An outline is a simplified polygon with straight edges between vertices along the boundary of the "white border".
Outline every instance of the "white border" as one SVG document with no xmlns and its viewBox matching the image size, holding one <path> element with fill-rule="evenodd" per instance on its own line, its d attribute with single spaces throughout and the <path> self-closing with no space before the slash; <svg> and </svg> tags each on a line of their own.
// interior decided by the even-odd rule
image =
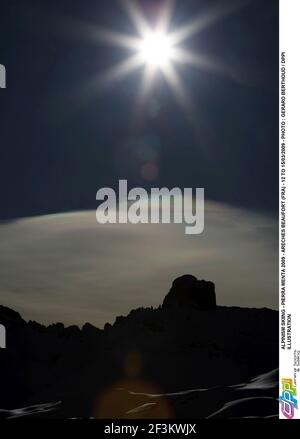
<svg viewBox="0 0 300 439">
<path fill-rule="evenodd" d="M 300 350 L 300 262 L 298 254 L 300 249 L 300 209 L 299 205 L 300 191 L 300 140 L 299 136 L 300 128 L 300 6 L 300 0 L 280 0 L 280 64 L 281 62 L 281 53 L 285 51 L 286 61 L 286 176 L 286 247 L 285 253 L 286 261 L 286 302 L 284 307 L 281 303 L 281 295 L 279 295 L 280 313 L 284 308 L 286 315 L 292 314 L 292 346 L 290 350 L 287 343 L 285 350 L 280 346 L 280 394 L 282 390 L 282 378 L 294 378 L 295 371 L 294 362 L 294 350 Z M 299 403 L 300 383 L 300 373 L 296 373 L 298 394 L 297 399 Z M 300 419 L 300 407 L 295 413 L 294 419 Z M 280 245 L 280 259 L 284 254 Z M 280 179 L 280 190 L 285 186 Z M 280 409 L 280 419 L 286 419 L 283 415 Z M 280 162 L 280 173 L 284 167 Z M 280 241 L 282 228 L 280 222 Z M 280 127 L 282 118 L 280 111 Z M 280 322 L 280 338 L 282 327 Z M 280 136 L 280 147 L 281 145 L 281 134 Z"/>
</svg>

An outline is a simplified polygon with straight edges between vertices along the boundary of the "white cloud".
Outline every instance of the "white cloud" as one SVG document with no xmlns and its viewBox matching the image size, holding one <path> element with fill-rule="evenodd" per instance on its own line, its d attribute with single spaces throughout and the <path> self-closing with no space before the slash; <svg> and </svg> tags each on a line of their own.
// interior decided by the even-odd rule
<svg viewBox="0 0 300 439">
<path fill-rule="evenodd" d="M 99 225 L 96 221 L 95 212 L 85 212 L 55 215 L 26 219 L 0 225 L 1 254 L 0 259 L 0 280 L 1 302 L 19 311 L 26 318 L 48 323 L 62 321 L 67 324 L 80 324 L 89 321 L 100 327 L 107 321 L 113 321 L 115 316 L 128 313 L 131 309 L 143 306 L 159 306 L 173 281 L 177 276 L 188 273 L 216 283 L 218 303 L 222 305 L 254 307 L 277 307 L 278 298 L 277 279 L 278 254 L 277 249 L 277 224 L 275 220 L 255 213 L 214 203 L 206 203 L 205 232 L 201 235 L 188 236 L 184 234 L 184 227 L 180 225 Z"/>
</svg>

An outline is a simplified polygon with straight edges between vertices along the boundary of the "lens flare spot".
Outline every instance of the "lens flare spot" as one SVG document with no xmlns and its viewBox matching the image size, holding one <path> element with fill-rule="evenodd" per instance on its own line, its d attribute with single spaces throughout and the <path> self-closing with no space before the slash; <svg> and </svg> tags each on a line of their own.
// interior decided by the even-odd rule
<svg viewBox="0 0 300 439">
<path fill-rule="evenodd" d="M 150 163 L 146 163 L 142 168 L 141 173 L 144 180 L 149 181 L 153 181 L 157 180 L 159 174 L 159 170 L 156 164 L 155 164 L 151 162 Z"/>
</svg>

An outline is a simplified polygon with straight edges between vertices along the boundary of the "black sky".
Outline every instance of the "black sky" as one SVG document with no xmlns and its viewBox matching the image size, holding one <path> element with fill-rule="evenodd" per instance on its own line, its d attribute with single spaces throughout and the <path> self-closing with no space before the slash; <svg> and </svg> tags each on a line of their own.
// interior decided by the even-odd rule
<svg viewBox="0 0 300 439">
<path fill-rule="evenodd" d="M 238 12 L 216 23 L 188 41 L 186 46 L 215 59 L 235 73 L 233 78 L 214 72 L 201 71 L 188 67 L 181 67 L 179 71 L 193 97 L 196 110 L 194 116 L 198 121 L 197 129 L 187 119 L 163 80 L 158 78 L 152 95 L 139 118 L 134 111 L 141 72 L 139 71 L 107 90 L 94 94 L 89 100 L 84 88 L 95 76 L 100 75 L 126 55 L 124 51 L 86 38 L 76 26 L 71 33 L 69 23 L 76 20 L 121 31 L 134 32 L 133 26 L 117 1 L 81 0 L 7 0 L 1 2 L 0 31 L 0 64 L 5 64 L 7 71 L 7 90 L 0 90 L 1 200 L 0 219 L 92 208 L 96 207 L 96 191 L 103 186 L 114 187 L 120 178 L 127 178 L 131 186 L 206 187 L 206 198 L 235 205 L 276 214 L 278 193 L 278 0 L 254 0 Z M 185 0 L 178 2 L 172 26 L 187 22 L 216 1 Z M 148 160 L 155 160 L 159 170 L 159 177 L 151 183 L 144 180 L 141 169 Z M 143 0 L 145 10 L 151 15 L 159 1 Z"/>
</svg>

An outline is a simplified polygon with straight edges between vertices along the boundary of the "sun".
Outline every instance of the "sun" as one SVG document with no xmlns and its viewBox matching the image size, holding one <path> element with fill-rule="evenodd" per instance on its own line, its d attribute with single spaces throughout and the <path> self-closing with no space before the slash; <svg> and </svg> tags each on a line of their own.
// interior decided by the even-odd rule
<svg viewBox="0 0 300 439">
<path fill-rule="evenodd" d="M 247 4 L 248 0 L 240 0 L 227 6 L 219 7 L 196 16 L 189 22 L 176 28 L 171 26 L 173 10 L 177 0 L 162 0 L 159 14 L 155 25 L 149 23 L 137 0 L 119 0 L 128 14 L 135 28 L 135 34 L 126 34 L 94 26 L 84 26 L 84 30 L 92 39 L 128 50 L 128 55 L 116 65 L 112 67 L 98 77 L 87 86 L 89 95 L 96 94 L 97 90 L 104 88 L 124 78 L 137 69 L 142 69 L 142 76 L 138 94 L 138 102 L 143 103 L 149 96 L 155 81 L 156 73 L 160 72 L 172 90 L 177 101 L 190 116 L 193 112 L 192 98 L 177 70 L 177 64 L 212 71 L 217 71 L 232 78 L 236 76 L 235 72 L 232 73 L 230 67 L 225 67 L 201 54 L 188 50 L 183 43 L 215 22 L 234 12 Z"/>
<path fill-rule="evenodd" d="M 144 62 L 148 65 L 155 68 L 161 68 L 165 66 L 172 60 L 172 56 L 174 48 L 171 40 L 168 35 L 162 32 L 154 31 L 148 34 L 143 38 L 141 42 L 140 53 Z"/>
</svg>

